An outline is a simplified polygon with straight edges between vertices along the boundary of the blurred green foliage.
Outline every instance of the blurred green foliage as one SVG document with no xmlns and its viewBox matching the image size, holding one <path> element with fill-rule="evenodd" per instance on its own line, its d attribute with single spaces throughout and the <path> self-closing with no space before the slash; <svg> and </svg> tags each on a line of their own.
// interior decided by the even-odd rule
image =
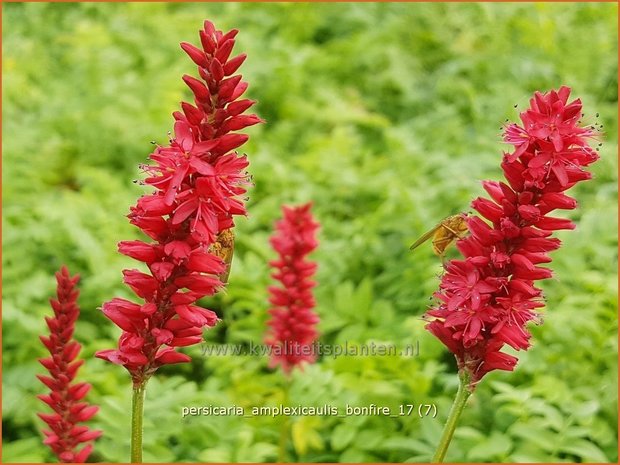
<svg viewBox="0 0 620 465">
<path fill-rule="evenodd" d="M 513 121 L 533 91 L 569 85 L 585 103 L 585 122 L 602 121 L 606 133 L 594 180 L 574 190 L 582 208 L 571 213 L 579 229 L 561 235 L 565 247 L 554 254 L 555 278 L 543 284 L 549 300 L 545 326 L 534 328 L 534 347 L 523 355 L 515 373 L 493 373 L 484 379 L 467 408 L 447 458 L 452 461 L 617 462 L 617 5 L 612 3 L 438 4 L 177 4 L 155 3 L 3 4 L 3 12 L 3 462 L 30 462 L 54 459 L 41 443 L 38 394 L 45 388 L 35 379 L 44 350 L 38 339 L 55 285 L 52 273 L 63 263 L 82 275 L 81 316 L 77 333 L 87 362 L 79 376 L 95 385 L 89 399 L 102 406 L 94 425 L 106 431 L 91 459 L 98 461 L 125 461 L 128 457 L 130 380 L 124 370 L 91 357 L 96 350 L 112 347 L 119 332 L 96 309 L 111 296 L 129 296 L 121 281 L 121 269 L 135 264 L 115 252 L 117 241 L 139 237 L 124 216 L 143 188 L 130 183 L 141 176 L 136 166 L 150 153 L 149 140 L 165 141 L 179 100 L 190 97 L 180 77 L 195 70 L 177 44 L 183 40 L 195 42 L 203 18 L 212 19 L 219 28 L 240 28 L 237 49 L 250 55 L 242 70 L 266 124 L 252 129 L 247 147 L 254 179 L 248 219 L 238 221 L 236 251 L 228 291 L 205 304 L 223 314 L 223 322 L 206 336 L 210 343 L 261 343 L 264 331 L 270 252 L 267 239 L 281 204 L 312 201 L 322 226 L 317 295 L 323 343 L 393 342 L 399 346 L 420 341 L 420 357 L 328 357 L 294 376 L 291 403 L 313 405 L 437 403 L 438 418 L 294 417 L 288 458 L 293 461 L 429 461 L 456 388 L 455 363 L 444 348 L 424 330 L 420 317 L 438 283 L 439 263 L 428 246 L 409 254 L 407 245 L 442 217 L 468 208 L 469 201 L 482 192 L 479 179 L 498 179 L 502 146 L 498 128 L 507 118 Z M 194 346 L 192 364 L 163 368 L 148 387 L 145 426 L 145 461 L 275 461 L 281 418 L 181 417 L 182 406 L 223 405 L 275 405 L 281 401 L 282 375 L 268 370 L 265 358 L 214 356 L 206 359 Z"/>
</svg>

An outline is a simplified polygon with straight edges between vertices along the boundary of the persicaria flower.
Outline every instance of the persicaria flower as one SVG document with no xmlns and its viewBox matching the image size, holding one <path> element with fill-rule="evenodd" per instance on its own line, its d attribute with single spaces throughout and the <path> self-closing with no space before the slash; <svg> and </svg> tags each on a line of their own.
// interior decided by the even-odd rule
<svg viewBox="0 0 620 465">
<path fill-rule="evenodd" d="M 265 343 L 271 348 L 271 366 L 280 365 L 286 374 L 294 367 L 306 362 L 312 363 L 315 359 L 313 346 L 319 336 L 316 327 L 320 317 L 312 310 L 316 305 L 312 290 L 317 283 L 311 279 L 317 268 L 316 263 L 305 258 L 318 246 L 316 235 L 319 225 L 314 219 L 311 212 L 312 203 L 299 206 L 282 208 L 283 218 L 276 222 L 274 234 L 269 241 L 278 254 L 278 259 L 271 261 L 270 265 L 274 270 L 272 277 L 281 284 L 269 287 L 270 301 L 272 306 L 269 311 L 271 317 L 268 323 L 269 328 Z"/>
<path fill-rule="evenodd" d="M 526 350 L 531 346 L 527 323 L 539 321 L 538 309 L 544 305 L 542 291 L 534 285 L 534 281 L 552 277 L 552 270 L 540 265 L 552 261 L 548 254 L 560 246 L 560 241 L 552 237 L 553 231 L 576 227 L 570 220 L 549 215 L 556 209 L 575 210 L 577 201 L 564 193 L 578 182 L 592 178 L 584 168 L 598 159 L 598 155 L 588 144 L 588 140 L 596 135 L 590 128 L 578 126 L 582 107 L 580 99 L 569 102 L 570 88 L 562 87 L 544 94 L 536 92 L 530 102 L 530 107 L 520 115 L 523 126 L 512 124 L 506 127 L 504 140 L 515 147 L 513 152 L 505 154 L 501 166 L 507 182 L 484 181 L 483 186 L 490 198 L 476 198 L 471 205 L 481 216 L 468 216 L 466 220 L 471 235 L 458 241 L 456 246 L 465 258 L 447 263 L 436 297 L 439 302 L 425 314 L 428 330 L 441 340 L 456 357 L 460 371 L 467 372 L 472 387 L 487 373 L 495 369 L 513 371 L 518 358 L 500 351 L 507 345 L 516 350 Z"/>
<path fill-rule="evenodd" d="M 64 265 L 56 274 L 57 284 L 57 299 L 49 299 L 54 313 L 54 317 L 44 317 L 50 332 L 50 336 L 40 336 L 41 340 L 50 353 L 49 357 L 38 360 L 48 370 L 49 376 L 37 375 L 38 379 L 50 389 L 50 393 L 37 396 L 50 407 L 54 413 L 39 413 L 38 415 L 51 429 L 43 431 L 45 437 L 44 444 L 48 445 L 62 463 L 84 463 L 93 449 L 92 441 L 101 435 L 101 431 L 92 430 L 83 424 L 92 418 L 98 410 L 97 406 L 90 405 L 83 400 L 91 388 L 90 384 L 86 382 L 74 383 L 77 372 L 84 361 L 77 358 L 82 346 L 73 337 L 76 321 L 80 312 L 77 302 L 79 293 L 76 286 L 80 276 L 71 277 Z M 84 447 L 80 448 L 83 443 L 87 443 Z"/>
<path fill-rule="evenodd" d="M 182 78 L 194 94 L 194 104 L 181 102 L 182 111 L 175 112 L 174 136 L 166 146 L 158 146 L 150 156 L 153 164 L 142 166 L 147 175 L 144 184 L 154 187 L 155 192 L 140 197 L 129 213 L 130 222 L 140 228 L 152 241 L 123 241 L 118 244 L 120 252 L 145 264 L 149 272 L 133 269 L 124 271 L 124 281 L 140 299 L 139 303 L 116 297 L 102 306 L 103 313 L 123 330 L 117 349 L 98 351 L 98 357 L 123 366 L 129 371 L 135 384 L 141 384 L 162 365 L 189 361 L 190 357 L 174 349 L 201 342 L 203 328 L 214 326 L 218 320 L 215 313 L 196 304 L 201 297 L 214 295 L 223 284 L 219 276 L 224 276 L 228 266 L 222 258 L 218 241 L 224 235 L 230 240 L 235 216 L 246 215 L 244 195 L 249 182 L 246 171 L 248 160 L 234 151 L 248 140 L 248 136 L 234 132 L 262 121 L 257 116 L 242 114 L 256 102 L 240 98 L 248 87 L 240 75 L 233 75 L 246 58 L 245 54 L 230 57 L 238 30 L 225 33 L 216 29 L 211 22 L 206 21 L 200 33 L 201 49 L 185 42 L 180 45 L 198 67 L 199 79 L 188 75 Z"/>
</svg>

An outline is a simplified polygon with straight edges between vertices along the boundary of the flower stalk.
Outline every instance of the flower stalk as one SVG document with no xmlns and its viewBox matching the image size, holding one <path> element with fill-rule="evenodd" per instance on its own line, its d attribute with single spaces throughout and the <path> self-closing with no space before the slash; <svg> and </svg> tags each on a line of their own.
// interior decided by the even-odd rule
<svg viewBox="0 0 620 465">
<path fill-rule="evenodd" d="M 133 387 L 132 403 L 131 436 L 131 452 L 130 450 L 131 463 L 142 463 L 142 452 L 143 430 L 143 417 L 144 403 L 147 381 Z"/>
<path fill-rule="evenodd" d="M 282 401 L 283 406 L 288 406 L 291 381 L 291 372 L 296 367 L 301 367 L 306 363 L 314 363 L 316 355 L 311 349 L 318 336 L 316 326 L 320 319 L 313 309 L 316 304 L 312 290 L 317 283 L 312 279 L 318 265 L 306 257 L 318 247 L 316 235 L 319 225 L 311 214 L 312 202 L 304 205 L 282 208 L 283 217 L 275 223 L 275 231 L 270 240 L 271 245 L 278 254 L 278 259 L 269 262 L 274 271 L 272 276 L 280 285 L 269 286 L 270 304 L 268 330 L 265 341 L 271 350 L 270 367 L 280 366 L 283 374 Z M 280 426 L 280 437 L 278 451 L 278 462 L 285 463 L 288 440 L 290 434 L 290 422 L 287 416 L 283 416 Z"/>
<path fill-rule="evenodd" d="M 536 281 L 551 278 L 552 270 L 541 265 L 552 261 L 549 253 L 561 247 L 559 239 L 552 237 L 555 230 L 574 229 L 576 225 L 570 220 L 549 215 L 556 209 L 571 210 L 577 208 L 577 201 L 564 193 L 578 183 L 592 178 L 591 173 L 584 169 L 598 159 L 598 155 L 587 142 L 598 135 L 592 126 L 581 126 L 582 106 L 580 99 L 569 101 L 570 88 L 563 87 L 543 94 L 537 91 L 531 99 L 529 108 L 520 114 L 521 124 L 510 124 L 505 127 L 504 141 L 514 147 L 512 153 L 505 153 L 501 165 L 506 182 L 484 181 L 483 186 L 490 198 L 480 197 L 472 201 L 472 208 L 480 214 L 466 217 L 468 236 L 458 241 L 456 246 L 464 257 L 447 262 L 436 296 L 437 302 L 424 316 L 428 323 L 425 328 L 434 335 L 455 355 L 460 376 L 460 388 L 433 461 L 443 461 L 458 420 L 467 399 L 484 376 L 494 370 L 514 371 L 518 358 L 501 350 L 507 346 L 517 351 L 529 349 L 531 335 L 527 327 L 530 322 L 541 323 L 538 309 L 545 305 L 542 290 L 534 285 Z"/>
<path fill-rule="evenodd" d="M 286 453 L 290 429 L 289 426 L 289 417 L 284 414 L 280 427 L 280 435 L 278 451 L 278 463 L 286 463 Z M 289 406 L 290 390 L 290 386 L 291 382 L 290 375 L 284 373 L 284 382 L 282 390 L 282 406 Z"/>
<path fill-rule="evenodd" d="M 453 404 L 449 413 L 436 451 L 431 461 L 433 463 L 441 463 L 443 462 L 457 425 L 464 408 L 469 397 L 472 393 L 469 383 L 469 377 L 467 372 L 464 371 L 459 374 L 459 384 L 457 393 Z"/>
<path fill-rule="evenodd" d="M 232 30 L 226 33 L 216 29 L 210 21 L 205 21 L 203 29 L 199 31 L 201 48 L 183 41 L 181 47 L 196 65 L 198 77 L 186 75 L 182 78 L 193 94 L 193 103 L 181 102 L 181 110 L 174 113 L 174 135 L 166 145 L 158 145 L 149 157 L 152 163 L 140 166 L 148 177 L 141 183 L 152 187 L 154 191 L 139 198 L 127 217 L 152 241 L 133 240 L 119 242 L 119 252 L 144 264 L 147 272 L 136 269 L 123 270 L 124 282 L 135 293 L 140 303 L 117 297 L 102 305 L 101 312 L 122 330 L 117 348 L 98 351 L 96 357 L 126 367 L 135 387 L 132 411 L 132 461 L 141 460 L 143 400 L 146 382 L 163 365 L 189 362 L 191 358 L 177 349 L 202 342 L 203 328 L 213 327 L 219 320 L 215 312 L 201 307 L 196 303 L 203 297 L 213 295 L 222 288 L 230 265 L 230 253 L 235 217 L 246 215 L 244 194 L 249 183 L 248 160 L 235 151 L 248 140 L 248 136 L 236 132 L 263 121 L 255 115 L 244 114 L 256 101 L 241 98 L 248 86 L 236 72 L 246 58 L 245 53 L 231 57 L 238 31 Z M 223 237 L 231 239 L 222 244 Z"/>
</svg>

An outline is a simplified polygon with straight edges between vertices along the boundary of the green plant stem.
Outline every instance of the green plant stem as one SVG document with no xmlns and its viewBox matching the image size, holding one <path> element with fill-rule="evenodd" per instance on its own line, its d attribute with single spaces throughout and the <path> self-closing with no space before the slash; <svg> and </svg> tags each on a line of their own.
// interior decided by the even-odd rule
<svg viewBox="0 0 620 465">
<path fill-rule="evenodd" d="M 131 463 L 142 463 L 142 449 L 143 427 L 143 410 L 146 385 L 146 380 L 142 383 L 134 386 L 133 390 L 132 403 L 131 437 Z"/>
<path fill-rule="evenodd" d="M 460 382 L 454 402 L 450 411 L 439 443 L 435 453 L 432 459 L 432 463 L 442 463 L 444 459 L 451 441 L 459 419 L 465 406 L 467 400 L 472 392 L 469 386 L 469 375 L 464 371 L 459 374 Z"/>
<path fill-rule="evenodd" d="M 286 452 L 289 433 L 289 421 L 287 416 L 283 414 L 280 432 L 280 437 L 278 453 L 278 463 L 284 463 L 286 459 Z M 284 407 L 288 406 L 289 402 L 290 378 L 286 373 L 282 390 L 283 396 L 282 404 Z"/>
</svg>

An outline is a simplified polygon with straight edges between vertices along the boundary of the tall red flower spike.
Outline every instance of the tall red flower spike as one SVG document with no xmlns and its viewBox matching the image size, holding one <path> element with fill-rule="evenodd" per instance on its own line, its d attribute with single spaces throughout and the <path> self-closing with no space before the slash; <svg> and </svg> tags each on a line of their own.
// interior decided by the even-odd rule
<svg viewBox="0 0 620 465">
<path fill-rule="evenodd" d="M 271 367 L 280 365 L 287 375 L 294 367 L 304 362 L 312 363 L 315 359 L 313 345 L 319 335 L 316 329 L 319 317 L 313 310 L 315 304 L 312 289 L 317 283 L 311 279 L 318 265 L 305 257 L 318 246 L 316 235 L 319 225 L 314 219 L 311 213 L 312 203 L 295 207 L 282 207 L 283 218 L 276 223 L 274 235 L 270 239 L 271 245 L 279 255 L 279 259 L 269 262 L 274 271 L 272 277 L 281 283 L 281 286 L 269 286 L 271 307 L 269 311 L 271 318 L 268 323 L 269 330 L 265 341 L 271 349 Z"/>
<path fill-rule="evenodd" d="M 243 195 L 249 182 L 246 170 L 248 159 L 232 151 L 248 141 L 248 135 L 233 132 L 261 122 L 257 116 L 242 114 L 256 102 L 240 98 L 248 87 L 235 72 L 245 60 L 245 54 L 230 58 L 238 30 L 226 33 L 216 30 L 211 22 L 205 20 L 204 29 L 200 31 L 201 49 L 185 42 L 180 45 L 197 66 L 200 79 L 187 75 L 182 78 L 193 93 L 195 105 L 185 102 L 181 103 L 182 112 L 175 112 L 174 136 L 167 146 L 158 146 L 150 156 L 154 164 L 142 166 L 148 176 L 143 183 L 155 188 L 155 193 L 140 197 L 128 216 L 153 242 L 125 241 L 119 243 L 119 252 L 146 264 L 149 274 L 133 269 L 124 271 L 124 281 L 143 302 L 136 303 L 120 298 L 113 299 L 102 306 L 103 313 L 123 330 L 117 349 L 99 351 L 96 356 L 125 367 L 131 375 L 135 385 L 141 384 L 163 365 L 190 361 L 190 357 L 174 349 L 201 342 L 203 327 L 213 327 L 219 319 L 214 312 L 195 305 L 198 298 L 213 295 L 223 284 L 217 276 L 225 272 L 227 265 L 212 251 L 219 234 L 235 225 L 232 217 L 246 214 Z"/>
<path fill-rule="evenodd" d="M 538 265 L 552 261 L 548 253 L 560 247 L 560 240 L 551 237 L 554 230 L 575 228 L 574 222 L 548 215 L 555 209 L 575 210 L 577 201 L 563 193 L 579 182 L 590 179 L 592 175 L 583 169 L 599 158 L 588 144 L 588 139 L 597 135 L 591 128 L 578 126 L 582 105 L 579 99 L 568 103 L 570 88 L 562 87 L 544 94 L 536 92 L 530 102 L 530 108 L 520 114 L 522 126 L 511 124 L 506 127 L 504 141 L 515 146 L 512 153 L 505 153 L 501 166 L 507 182 L 484 181 L 483 186 L 491 198 L 477 198 L 471 205 L 486 221 L 476 216 L 466 218 L 470 235 L 458 241 L 457 246 L 465 259 L 448 262 L 437 293 L 438 304 L 426 313 L 427 329 L 442 341 L 457 358 L 459 370 L 468 374 L 472 387 L 487 373 L 495 369 L 513 371 L 518 358 L 500 351 L 506 344 L 516 350 L 528 350 L 530 334 L 526 326 L 529 321 L 538 322 L 538 309 L 544 305 L 542 291 L 533 285 L 535 281 L 552 277 L 551 269 Z"/>
<path fill-rule="evenodd" d="M 49 372 L 50 376 L 37 375 L 38 379 L 50 389 L 51 393 L 37 396 L 54 410 L 53 414 L 39 413 L 39 417 L 46 422 L 50 429 L 42 431 L 46 437 L 44 441 L 63 463 L 84 463 L 93 449 L 92 441 L 101 435 L 101 431 L 90 430 L 87 426 L 78 424 L 86 422 L 96 414 L 99 408 L 82 401 L 92 386 L 87 382 L 73 383 L 77 372 L 84 361 L 77 359 L 81 346 L 73 337 L 76 321 L 80 312 L 77 302 L 79 291 L 75 288 L 80 276 L 70 277 L 68 270 L 64 265 L 56 274 L 57 284 L 57 299 L 49 299 L 54 312 L 54 317 L 45 317 L 51 336 L 40 336 L 41 340 L 50 353 L 50 357 L 38 360 Z M 88 443 L 82 448 L 78 451 L 81 443 Z"/>
</svg>

